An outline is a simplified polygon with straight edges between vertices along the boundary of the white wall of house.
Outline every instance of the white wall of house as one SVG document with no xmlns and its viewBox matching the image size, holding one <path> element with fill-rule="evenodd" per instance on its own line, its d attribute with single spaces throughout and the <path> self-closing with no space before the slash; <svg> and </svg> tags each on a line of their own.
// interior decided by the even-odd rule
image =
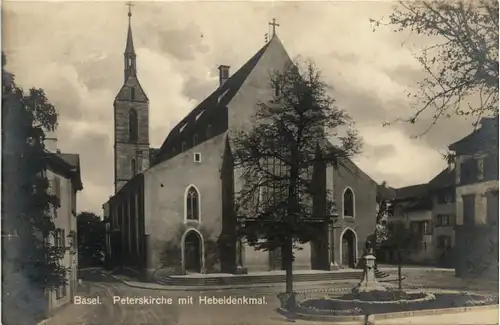
<svg viewBox="0 0 500 325">
<path fill-rule="evenodd" d="M 51 191 L 59 196 L 60 200 L 60 207 L 52 211 L 54 218 L 55 229 L 60 229 L 64 239 L 65 247 L 72 246 L 65 254 L 61 262 L 64 267 L 69 268 L 67 275 L 67 284 L 61 287 L 59 292 L 48 292 L 49 306 L 49 312 L 54 310 L 71 301 L 75 293 L 77 282 L 77 275 L 78 265 L 76 239 L 77 230 L 76 209 L 76 194 L 71 180 L 55 173 L 49 170 L 47 173 L 47 177 L 51 185 Z M 75 240 L 70 237 L 73 232 Z M 54 238 L 51 238 L 51 242 L 54 242 Z"/>
</svg>

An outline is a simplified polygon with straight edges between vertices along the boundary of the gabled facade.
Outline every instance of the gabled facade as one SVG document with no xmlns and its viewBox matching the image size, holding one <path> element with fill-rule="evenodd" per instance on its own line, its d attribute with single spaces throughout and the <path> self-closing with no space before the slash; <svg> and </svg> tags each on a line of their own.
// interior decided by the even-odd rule
<svg viewBox="0 0 500 325">
<path fill-rule="evenodd" d="M 106 216 L 109 221 L 108 251 L 107 258 L 111 267 L 123 264 L 145 270 L 150 274 L 160 269 L 167 274 L 204 273 L 234 273 L 244 269 L 249 272 L 281 269 L 281 260 L 279 252 L 267 252 L 257 251 L 236 237 L 235 193 L 242 187 L 239 173 L 232 164 L 232 151 L 231 140 L 233 132 L 251 127 L 258 103 L 273 99 L 274 91 L 269 85 L 270 72 L 283 69 L 292 62 L 278 36 L 274 35 L 269 41 L 239 69 L 231 75 L 229 66 L 223 65 L 219 67 L 219 86 L 172 129 L 159 150 L 155 152 L 153 164 L 124 183 L 105 205 Z M 338 203 L 337 209 L 341 215 L 334 227 L 321 226 L 315 241 L 303 245 L 302 249 L 296 252 L 295 267 L 301 269 L 316 269 L 327 270 L 332 267 L 355 267 L 364 247 L 364 242 L 374 226 L 376 183 L 351 161 L 346 160 L 341 169 L 325 168 L 321 171 L 323 185 Z M 326 207 L 325 200 L 317 200 L 317 211 L 325 211 Z"/>
</svg>

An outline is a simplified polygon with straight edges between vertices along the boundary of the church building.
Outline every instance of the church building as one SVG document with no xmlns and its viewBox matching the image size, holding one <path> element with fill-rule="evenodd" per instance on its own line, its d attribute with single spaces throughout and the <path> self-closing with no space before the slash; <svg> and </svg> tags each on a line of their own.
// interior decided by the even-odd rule
<svg viewBox="0 0 500 325">
<path fill-rule="evenodd" d="M 137 65 L 132 36 L 131 15 L 129 10 L 129 24 L 124 59 L 124 82 L 114 102 L 114 147 L 115 193 L 103 207 L 108 224 L 107 253 L 106 259 L 109 267 L 129 266 L 151 273 L 161 269 L 171 274 L 202 273 L 233 273 L 243 269 L 249 272 L 281 269 L 279 254 L 273 252 L 257 251 L 235 235 L 238 224 L 235 213 L 234 198 L 240 184 L 238 174 L 232 164 L 231 133 L 249 127 L 258 102 L 270 100 L 275 93 L 269 86 L 269 74 L 290 64 L 291 60 L 273 26 L 273 33 L 267 43 L 232 75 L 228 65 L 219 66 L 219 83 L 214 91 L 172 129 L 159 149 L 149 148 L 149 100 L 139 81 L 140 69 Z M 340 168 L 324 167 L 321 173 L 326 195 L 333 195 L 338 213 L 334 223 L 319 228 L 316 241 L 304 244 L 301 250 L 295 252 L 294 268 L 326 270 L 336 267 L 355 267 L 364 250 L 366 238 L 373 232 L 375 225 L 377 184 L 351 161 L 347 161 Z"/>
</svg>

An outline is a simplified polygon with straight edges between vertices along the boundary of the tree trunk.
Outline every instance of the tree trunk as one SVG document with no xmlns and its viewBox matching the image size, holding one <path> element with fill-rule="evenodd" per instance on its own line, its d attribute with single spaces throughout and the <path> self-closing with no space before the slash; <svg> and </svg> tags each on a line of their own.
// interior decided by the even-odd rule
<svg viewBox="0 0 500 325">
<path fill-rule="evenodd" d="M 296 305 L 295 296 L 293 286 L 293 243 L 291 238 L 286 238 L 283 248 L 283 255 L 282 253 L 283 259 L 284 267 L 286 274 L 286 293 L 288 296 L 287 308 L 289 311 L 293 311 Z"/>
<path fill-rule="evenodd" d="M 398 253 L 398 286 L 399 290 L 402 290 L 402 271 L 401 273 L 402 266 L 402 262 L 401 253 L 398 249 L 397 255 Z"/>
</svg>

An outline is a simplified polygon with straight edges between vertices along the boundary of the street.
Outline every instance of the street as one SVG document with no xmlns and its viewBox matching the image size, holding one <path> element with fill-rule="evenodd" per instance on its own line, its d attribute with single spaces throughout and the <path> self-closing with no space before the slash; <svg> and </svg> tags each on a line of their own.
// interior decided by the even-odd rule
<svg viewBox="0 0 500 325">
<path fill-rule="evenodd" d="M 283 323 L 284 319 L 275 311 L 278 306 L 277 291 L 268 289 L 264 290 L 247 289 L 203 292 L 178 292 L 153 290 L 132 288 L 97 270 L 82 271 L 82 278 L 84 282 L 81 295 L 89 297 L 99 297 L 101 303 L 97 305 L 73 305 L 63 309 L 51 320 L 50 325 L 78 325 L 133 324 L 143 325 L 160 324 L 171 325 L 180 324 L 184 325 L 207 324 L 221 325 L 226 324 L 239 325 Z M 208 298 L 232 297 L 263 298 L 260 305 L 227 305 L 207 304 L 210 300 Z M 162 298 L 166 302 L 170 297 L 173 304 L 125 304 L 113 303 L 113 296 L 124 298 L 134 298 L 147 297 Z M 188 298 L 193 297 L 193 304 L 179 304 L 179 298 Z M 198 304 L 200 296 L 205 297 L 207 303 L 203 304 Z"/>
<path fill-rule="evenodd" d="M 213 290 L 203 292 L 187 291 L 170 291 L 132 288 L 97 269 L 80 272 L 83 283 L 79 295 L 83 297 L 99 297 L 99 304 L 87 305 L 70 305 L 57 313 L 47 325 L 87 325 L 124 324 L 151 325 L 155 324 L 176 325 L 272 325 L 284 324 L 289 321 L 275 311 L 279 304 L 276 294 L 282 291 L 281 287 L 266 288 L 260 288 Z M 425 277 L 416 275 L 412 276 L 419 284 L 428 285 L 440 282 L 443 287 L 456 287 L 451 273 L 445 281 L 443 274 L 441 279 L 427 276 L 427 283 L 423 283 Z M 224 298 L 228 299 L 233 298 L 233 304 L 207 304 L 219 298 Z M 352 286 L 357 282 L 352 282 L 335 283 L 335 287 L 343 288 Z M 325 322 L 299 321 L 295 323 L 313 325 L 326 324 Z M 441 316 L 442 321 L 449 324 L 456 322 L 447 316 Z M 421 317 L 417 320 L 423 324 L 434 324 L 427 318 Z M 495 315 L 490 312 L 491 324 L 496 324 Z M 467 319 L 478 319 L 473 313 L 468 313 Z M 480 317 L 481 324 L 489 323 L 484 317 Z M 235 300 L 235 298 L 260 298 L 235 301 Z M 301 283 L 297 287 L 307 287 L 306 283 Z M 127 300 L 125 303 L 118 303 L 118 299 Z M 386 323 L 395 325 L 394 320 Z M 154 302 L 152 298 L 161 298 Z M 457 319 L 464 319 L 462 314 Z M 200 296 L 204 303 L 200 304 Z M 243 304 L 251 302 L 258 304 Z M 481 315 L 486 315 L 483 310 Z"/>
</svg>

